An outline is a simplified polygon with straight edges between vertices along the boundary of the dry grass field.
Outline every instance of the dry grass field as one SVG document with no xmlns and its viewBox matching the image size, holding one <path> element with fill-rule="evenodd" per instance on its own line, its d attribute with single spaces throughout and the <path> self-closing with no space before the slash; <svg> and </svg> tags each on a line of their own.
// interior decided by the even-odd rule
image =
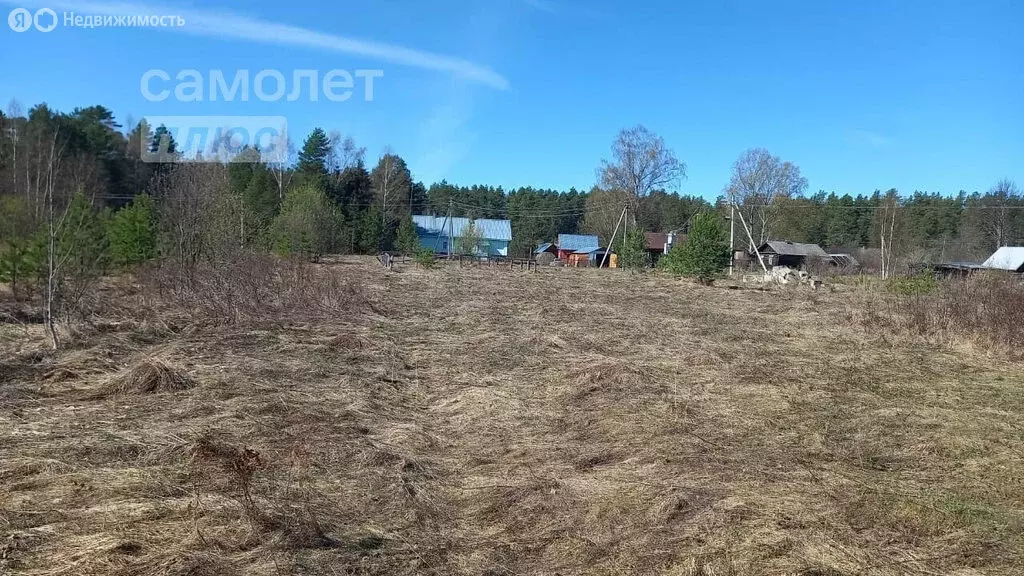
<svg viewBox="0 0 1024 576">
<path fill-rule="evenodd" d="M 59 354 L 49 353 L 39 324 L 11 321 L 0 326 L 0 573 L 75 576 L 96 574 L 210 576 L 302 574 L 573 575 L 577 574 L 874 576 L 878 575 L 1024 575 L 1024 366 L 986 347 L 936 343 L 862 327 L 859 288 L 735 290 L 618 271 L 546 269 L 531 273 L 483 267 L 428 270 L 399 266 L 391 274 L 368 260 L 350 259 L 315 266 L 269 285 L 259 279 L 219 298 L 160 294 L 122 280 L 108 286 L 90 321 Z"/>
</svg>

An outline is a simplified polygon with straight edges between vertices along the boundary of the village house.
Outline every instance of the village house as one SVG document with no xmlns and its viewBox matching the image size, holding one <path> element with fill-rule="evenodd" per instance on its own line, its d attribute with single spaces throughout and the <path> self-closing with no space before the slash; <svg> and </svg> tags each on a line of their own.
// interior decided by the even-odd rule
<svg viewBox="0 0 1024 576">
<path fill-rule="evenodd" d="M 542 243 L 535 251 L 536 256 L 548 252 L 569 267 L 598 267 L 603 266 L 613 268 L 617 266 L 617 257 L 615 253 L 600 245 L 598 236 L 594 235 L 564 234 L 559 234 L 555 243 Z"/>
<path fill-rule="evenodd" d="M 546 252 L 550 252 L 558 259 L 569 265 L 573 265 L 574 262 L 578 263 L 581 258 L 579 255 L 585 256 L 600 248 L 598 236 L 594 235 L 559 234 L 555 243 L 545 243 L 540 245 L 534 253 L 539 254 Z"/>
<path fill-rule="evenodd" d="M 455 253 L 459 237 L 463 237 L 471 222 L 479 238 L 475 253 L 480 256 L 494 256 L 503 257 L 508 256 L 509 246 L 512 239 L 510 220 L 480 219 L 427 215 L 412 215 L 421 247 L 432 250 L 436 254 Z"/>
<path fill-rule="evenodd" d="M 805 268 L 810 265 L 828 259 L 828 255 L 818 244 L 800 243 L 795 243 L 777 240 L 771 240 L 760 246 L 758 250 L 766 267 L 785 266 L 797 269 Z"/>
<path fill-rule="evenodd" d="M 1024 247 L 1017 247 L 1005 246 L 999 248 L 982 263 L 967 261 L 950 261 L 933 264 L 917 264 L 915 269 L 919 271 L 926 271 L 930 270 L 936 275 L 942 277 L 966 277 L 983 270 L 999 270 L 1014 273 L 1024 273 Z"/>
<path fill-rule="evenodd" d="M 1024 273 L 1024 247 L 1014 246 L 1004 246 L 997 249 L 982 265 L 984 268 L 1002 270 L 1017 273 Z"/>
</svg>

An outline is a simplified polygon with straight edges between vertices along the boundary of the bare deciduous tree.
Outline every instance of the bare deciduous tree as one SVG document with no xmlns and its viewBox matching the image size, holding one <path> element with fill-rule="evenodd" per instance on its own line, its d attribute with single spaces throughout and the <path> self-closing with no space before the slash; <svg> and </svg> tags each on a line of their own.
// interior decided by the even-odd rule
<svg viewBox="0 0 1024 576">
<path fill-rule="evenodd" d="M 295 171 L 289 169 L 293 162 L 296 154 L 294 144 L 286 134 L 282 134 L 274 144 L 275 148 L 269 155 L 264 157 L 264 161 L 274 178 L 278 186 L 279 198 L 279 202 L 283 202 L 284 196 L 284 192 L 290 183 Z"/>
<path fill-rule="evenodd" d="M 21 105 L 17 100 L 12 98 L 7 105 L 6 114 L 7 118 L 3 128 L 4 132 L 1 136 L 10 143 L 11 169 L 11 184 L 10 191 L 15 194 L 18 190 L 18 152 L 20 136 L 18 124 L 23 112 Z M 26 203 L 31 200 L 26 196 Z"/>
<path fill-rule="evenodd" d="M 663 139 L 643 126 L 638 126 L 620 131 L 612 146 L 612 160 L 603 160 L 598 175 L 603 188 L 626 192 L 630 210 L 635 215 L 640 199 L 659 189 L 674 189 L 686 175 L 686 165 L 676 157 L 673 151 L 667 148 Z"/>
<path fill-rule="evenodd" d="M 364 161 L 366 151 L 365 147 L 358 147 L 353 137 L 349 136 L 343 137 L 341 133 L 336 130 L 332 130 L 329 135 L 330 147 L 327 165 L 328 171 L 332 173 L 339 173 L 347 168 L 353 167 Z"/>
<path fill-rule="evenodd" d="M 764 148 L 749 149 L 741 155 L 734 164 L 730 183 L 725 193 L 730 203 L 734 206 L 748 240 L 750 249 L 754 250 L 759 261 L 761 260 L 758 247 L 771 238 L 772 228 L 778 216 L 777 199 L 801 194 L 807 188 L 807 182 L 796 165 L 772 155 Z"/>
<path fill-rule="evenodd" d="M 1010 236 L 1010 230 L 1012 226 L 1013 211 L 1010 207 L 1011 199 L 1018 197 L 1020 192 L 1015 182 L 1009 179 L 1002 179 L 989 191 L 992 198 L 990 205 L 985 208 L 985 213 L 979 222 L 982 232 L 993 245 L 993 250 L 1006 245 L 1013 240 Z"/>
<path fill-rule="evenodd" d="M 882 200 L 878 208 L 876 224 L 879 236 L 880 256 L 881 261 L 880 274 L 883 279 L 892 277 L 895 271 L 896 263 L 896 255 L 893 245 L 896 234 L 897 216 L 900 206 L 898 197 L 894 190 L 890 190 Z"/>
<path fill-rule="evenodd" d="M 55 310 L 59 296 L 59 284 L 60 258 L 57 252 L 57 232 L 62 223 L 56 219 L 55 210 L 55 185 L 61 162 L 66 142 L 60 142 L 60 129 L 55 129 L 52 134 L 47 161 L 45 192 L 47 208 L 47 273 L 44 303 L 45 308 L 44 319 L 52 348 L 56 350 L 59 346 L 59 341 L 56 329 Z M 66 210 L 61 219 L 67 214 Z"/>
<path fill-rule="evenodd" d="M 622 208 L 628 201 L 628 193 L 618 190 L 610 191 L 595 187 L 587 197 L 585 201 L 585 214 L 580 226 L 581 233 L 598 235 L 603 246 L 609 242 L 614 231 L 621 218 Z"/>
<path fill-rule="evenodd" d="M 236 228 L 237 215 L 232 213 L 232 209 L 236 204 L 229 191 L 226 166 L 219 163 L 183 163 L 176 165 L 174 170 L 159 176 L 153 181 L 153 189 L 159 204 L 160 220 L 167 253 L 175 263 L 181 284 L 188 285 L 193 281 L 191 275 L 202 256 L 213 257 L 222 256 L 235 250 L 238 246 Z"/>
</svg>

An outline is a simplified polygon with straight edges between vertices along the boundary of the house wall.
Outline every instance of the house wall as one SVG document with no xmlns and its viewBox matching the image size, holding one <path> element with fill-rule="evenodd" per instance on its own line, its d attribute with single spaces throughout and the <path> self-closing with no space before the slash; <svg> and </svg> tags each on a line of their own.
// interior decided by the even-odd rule
<svg viewBox="0 0 1024 576">
<path fill-rule="evenodd" d="M 805 263 L 806 258 L 802 256 L 784 255 L 773 255 L 777 260 L 776 266 L 785 266 L 793 268 L 801 268 Z"/>
<path fill-rule="evenodd" d="M 583 254 L 569 253 L 567 261 L 569 266 L 576 267 L 585 267 L 590 265 L 589 256 L 588 254 Z"/>
<path fill-rule="evenodd" d="M 421 247 L 432 250 L 436 253 L 447 253 L 448 249 L 448 239 L 447 235 L 426 232 L 428 233 L 418 233 Z"/>
<path fill-rule="evenodd" d="M 421 247 L 432 250 L 439 254 L 444 254 L 448 252 L 449 246 L 449 239 L 447 235 L 442 233 L 421 232 L 418 235 Z M 488 256 L 508 256 L 509 241 L 483 239 L 479 248 Z M 451 246 L 453 253 L 456 246 Z M 458 238 L 454 239 L 457 245 Z"/>
</svg>

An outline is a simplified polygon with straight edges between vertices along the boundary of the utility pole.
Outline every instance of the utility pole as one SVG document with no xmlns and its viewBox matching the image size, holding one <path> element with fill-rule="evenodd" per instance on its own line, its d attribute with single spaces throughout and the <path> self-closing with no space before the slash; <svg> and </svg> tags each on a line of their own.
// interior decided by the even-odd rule
<svg viewBox="0 0 1024 576">
<path fill-rule="evenodd" d="M 620 219 L 618 220 L 611 239 L 609 245 L 607 246 L 600 265 L 599 268 L 603 267 L 608 257 L 609 250 L 611 250 L 620 224 L 622 223 L 626 216 L 627 210 L 625 206 L 623 211 L 620 215 Z"/>
<path fill-rule="evenodd" d="M 734 262 L 735 252 L 734 245 L 735 229 L 734 224 L 735 204 L 730 203 L 730 255 L 729 276 L 732 276 L 734 272 Z"/>
<path fill-rule="evenodd" d="M 447 217 L 449 226 L 448 253 L 447 255 L 450 260 L 451 257 L 453 244 L 454 240 L 453 237 L 453 233 L 452 210 L 453 202 L 451 198 L 449 200 L 449 208 Z"/>
</svg>

